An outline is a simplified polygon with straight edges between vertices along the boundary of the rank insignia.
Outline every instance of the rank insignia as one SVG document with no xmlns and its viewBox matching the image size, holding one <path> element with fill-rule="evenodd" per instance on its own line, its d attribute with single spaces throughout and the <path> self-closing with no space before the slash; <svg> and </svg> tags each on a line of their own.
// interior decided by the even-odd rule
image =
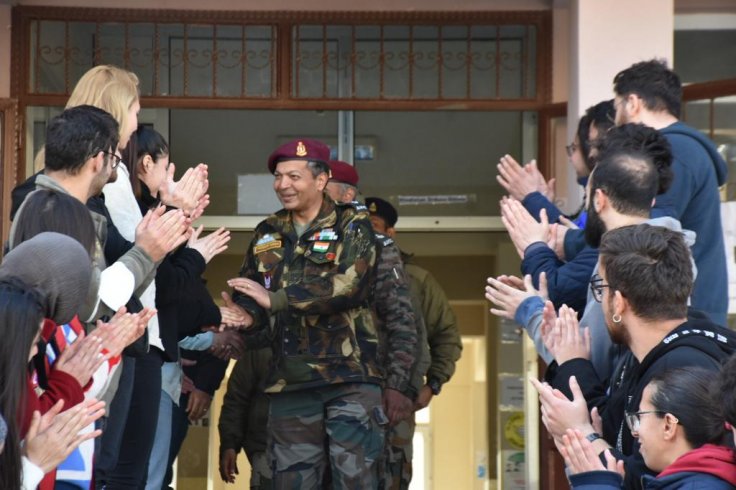
<svg viewBox="0 0 736 490">
<path fill-rule="evenodd" d="M 368 208 L 371 213 L 376 213 L 377 211 L 377 207 L 375 203 L 376 202 L 372 202 Z"/>
<path fill-rule="evenodd" d="M 295 151 L 296 156 L 303 157 L 307 155 L 307 151 L 305 146 L 303 142 L 299 141 L 296 148 L 296 153 Z"/>
</svg>

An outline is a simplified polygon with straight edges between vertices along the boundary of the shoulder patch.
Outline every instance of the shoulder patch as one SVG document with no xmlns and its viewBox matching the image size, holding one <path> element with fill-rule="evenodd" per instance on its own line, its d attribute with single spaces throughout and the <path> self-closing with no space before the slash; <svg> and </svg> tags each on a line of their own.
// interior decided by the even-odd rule
<svg viewBox="0 0 736 490">
<path fill-rule="evenodd" d="M 392 238 L 386 235 L 380 233 L 374 232 L 374 235 L 376 239 L 381 245 L 385 246 L 392 245 L 394 242 Z"/>
<path fill-rule="evenodd" d="M 353 201 L 349 202 L 345 202 L 335 203 L 339 206 L 351 207 L 357 211 L 368 211 L 368 208 L 362 202 L 358 201 Z"/>
</svg>

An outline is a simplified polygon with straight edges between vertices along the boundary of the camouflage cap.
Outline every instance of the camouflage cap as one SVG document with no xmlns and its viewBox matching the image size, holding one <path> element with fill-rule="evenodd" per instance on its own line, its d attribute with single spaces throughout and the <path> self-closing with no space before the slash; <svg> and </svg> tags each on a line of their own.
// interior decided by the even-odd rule
<svg viewBox="0 0 736 490">
<path fill-rule="evenodd" d="M 338 182 L 345 183 L 353 186 L 357 186 L 359 179 L 358 174 L 354 166 L 342 161 L 336 160 L 330 160 L 328 163 L 331 173 L 331 180 Z"/>
<path fill-rule="evenodd" d="M 366 197 L 365 202 L 371 215 L 375 215 L 381 217 L 386 223 L 387 227 L 394 227 L 398 219 L 398 213 L 394 206 L 387 201 L 377 197 Z"/>
<path fill-rule="evenodd" d="M 330 157 L 330 150 L 328 146 L 319 141 L 311 139 L 296 139 L 283 144 L 276 149 L 269 157 L 268 162 L 268 168 L 272 175 L 275 171 L 277 163 L 281 161 L 292 160 L 299 160 L 320 162 L 326 165 Z"/>
</svg>

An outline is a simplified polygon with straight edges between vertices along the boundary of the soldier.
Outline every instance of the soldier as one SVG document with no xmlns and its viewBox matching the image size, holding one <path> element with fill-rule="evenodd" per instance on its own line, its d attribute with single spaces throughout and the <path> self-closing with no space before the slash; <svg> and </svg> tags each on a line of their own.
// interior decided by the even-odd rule
<svg viewBox="0 0 736 490">
<path fill-rule="evenodd" d="M 455 370 L 455 365 L 461 354 L 462 345 L 455 318 L 442 287 L 428 271 L 410 262 L 412 255 L 402 252 L 404 267 L 410 279 L 410 290 L 419 303 L 424 322 L 430 353 L 430 364 L 426 374 L 426 382 L 420 387 L 415 406 L 416 411 L 429 405 L 433 396 L 439 395 L 442 385 L 450 379 Z M 391 457 L 390 466 L 393 480 L 389 488 L 408 489 L 412 474 L 412 441 L 415 428 L 415 419 L 411 417 L 395 427 L 389 435 L 389 441 Z M 389 202 L 376 197 L 369 197 L 365 200 L 370 213 L 371 224 L 376 232 L 385 234 L 393 238 L 396 232 L 394 227 L 398 219 L 397 211 Z"/>
<path fill-rule="evenodd" d="M 236 293 L 233 300 L 243 310 L 244 326 L 250 330 L 245 342 L 250 349 L 272 345 L 274 357 L 265 390 L 270 396 L 269 431 L 274 484 L 278 488 L 320 488 L 328 463 L 335 488 L 376 488 L 378 466 L 383 444 L 383 426 L 388 422 L 382 408 L 380 371 L 376 361 L 378 341 L 370 310 L 366 306 L 376 255 L 373 233 L 366 208 L 358 203 L 336 204 L 323 193 L 329 177 L 329 148 L 321 142 L 304 139 L 283 144 L 269 157 L 268 168 L 274 175 L 274 189 L 284 208 L 258 225 L 238 278 L 227 281 Z"/>
<path fill-rule="evenodd" d="M 390 237 L 376 232 L 378 247 L 381 251 L 378 256 L 377 275 L 375 288 L 377 292 L 371 304 L 378 315 L 379 334 L 383 353 L 382 362 L 386 375 L 384 394 L 384 406 L 391 422 L 384 448 L 384 459 L 380 476 L 380 488 L 385 489 L 394 487 L 394 481 L 399 482 L 405 459 L 403 451 L 398 451 L 389 443 L 408 432 L 407 419 L 413 420 L 414 406 L 420 390 L 424 383 L 424 375 L 429 365 L 429 350 L 426 340 L 426 331 L 418 302 L 408 289 L 409 281 L 406 277 L 401 258 L 401 252 Z M 352 165 L 338 161 L 330 161 L 331 178 L 327 186 L 327 192 L 334 200 L 344 202 L 354 199 L 357 195 L 358 173 Z M 393 406 L 402 401 L 402 410 L 400 417 L 393 417 Z M 409 329 L 413 332 L 412 352 L 407 352 Z M 395 286 L 395 292 L 386 289 L 397 283 L 399 276 L 400 271 L 401 283 Z M 393 316 L 381 315 L 385 311 L 392 312 Z M 391 303 L 384 306 L 384 300 Z"/>
<path fill-rule="evenodd" d="M 267 456 L 267 429 L 269 405 L 267 396 L 263 391 L 263 384 L 267 378 L 269 365 L 272 357 L 271 347 L 246 351 L 236 363 L 229 378 L 218 425 L 220 437 L 220 475 L 225 483 L 235 483 L 235 477 L 238 473 L 236 461 L 240 448 L 244 449 L 251 466 L 250 489 L 270 490 L 272 486 L 272 474 Z"/>
<path fill-rule="evenodd" d="M 377 262 L 376 267 L 376 279 L 372 291 L 370 304 L 375 314 L 375 318 L 380 340 L 380 362 L 385 378 L 383 395 L 384 407 L 392 427 L 413 413 L 413 406 L 418 394 L 418 388 L 412 386 L 411 381 L 412 368 L 415 362 L 417 343 L 417 327 L 407 279 L 403 268 L 400 251 L 389 236 L 376 233 Z M 358 173 L 352 165 L 338 160 L 333 160 L 329 162 L 331 177 L 326 188 L 328 195 L 337 202 L 351 202 L 357 198 Z"/>
</svg>

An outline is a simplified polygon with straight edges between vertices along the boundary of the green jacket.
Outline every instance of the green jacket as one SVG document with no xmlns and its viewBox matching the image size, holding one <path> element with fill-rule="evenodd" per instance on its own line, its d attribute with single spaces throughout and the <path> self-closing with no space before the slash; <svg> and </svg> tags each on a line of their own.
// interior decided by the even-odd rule
<svg viewBox="0 0 736 490">
<path fill-rule="evenodd" d="M 415 399 L 416 393 L 410 393 L 412 367 L 415 363 L 417 344 L 417 327 L 409 287 L 409 280 L 404 271 L 400 251 L 391 238 L 380 234 L 376 234 L 376 244 L 378 255 L 376 266 L 376 278 L 371 293 L 370 303 L 373 307 L 379 339 L 379 363 L 383 368 L 386 381 L 385 387 L 397 390 Z"/>
<path fill-rule="evenodd" d="M 218 428 L 220 436 L 220 453 L 227 449 L 234 449 L 238 454 L 242 447 L 250 460 L 254 453 L 266 451 L 267 445 L 267 427 L 269 408 L 268 396 L 263 391 L 263 384 L 267 376 L 272 355 L 270 347 L 256 350 L 247 350 L 234 366 L 228 382 L 218 424 Z"/>
<path fill-rule="evenodd" d="M 413 293 L 417 295 L 426 328 L 430 357 L 430 364 L 426 374 L 427 380 L 436 380 L 441 384 L 447 383 L 454 373 L 456 361 L 460 358 L 462 350 L 462 344 L 455 315 L 450 306 L 443 289 L 430 272 L 414 264 L 410 263 L 411 255 L 402 253 L 404 260 L 404 267 L 410 278 L 410 287 Z"/>
<path fill-rule="evenodd" d="M 267 311 L 250 298 L 236 292 L 232 299 L 254 317 L 254 326 L 245 339 L 250 349 L 272 345 L 275 359 L 264 391 L 271 393 L 304 389 L 331 384 L 350 382 L 381 383 L 381 376 L 377 361 L 378 338 L 370 310 L 367 306 L 367 296 L 370 290 L 376 257 L 375 240 L 365 206 L 357 203 L 337 204 L 325 195 L 319 214 L 301 237 L 297 236 L 288 211 L 282 210 L 271 216 L 257 226 L 253 240 L 247 251 L 240 275 L 258 282 L 271 292 L 271 310 Z"/>
</svg>

